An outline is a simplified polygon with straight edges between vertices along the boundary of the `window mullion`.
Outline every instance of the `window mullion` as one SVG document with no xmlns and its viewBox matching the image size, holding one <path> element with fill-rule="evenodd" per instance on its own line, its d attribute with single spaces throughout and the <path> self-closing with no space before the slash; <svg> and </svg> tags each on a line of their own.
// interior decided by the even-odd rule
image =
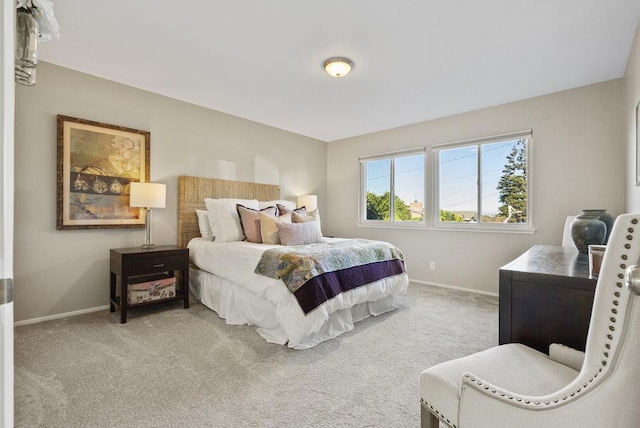
<svg viewBox="0 0 640 428">
<path fill-rule="evenodd" d="M 477 145 L 477 205 L 477 222 L 480 223 L 482 222 L 482 173 L 481 169 L 482 161 L 482 145 Z"/>
<path fill-rule="evenodd" d="M 358 221 L 361 222 L 364 220 L 367 220 L 367 185 L 366 181 L 367 173 L 367 164 L 364 162 L 360 162 L 360 173 L 359 184 L 358 189 L 360 202 L 359 207 L 359 217 Z"/>
<path fill-rule="evenodd" d="M 392 157 L 390 164 L 390 222 L 395 222 L 395 203 L 394 205 L 395 197 L 395 157 Z"/>
</svg>

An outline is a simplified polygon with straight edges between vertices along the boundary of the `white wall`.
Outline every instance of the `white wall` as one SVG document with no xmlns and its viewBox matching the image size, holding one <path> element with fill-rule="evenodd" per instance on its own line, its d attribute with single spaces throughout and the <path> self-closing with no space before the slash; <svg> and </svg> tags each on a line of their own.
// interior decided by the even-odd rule
<svg viewBox="0 0 640 428">
<path fill-rule="evenodd" d="M 38 79 L 35 87 L 18 87 L 16 92 L 15 257 L 15 321 L 28 320 L 108 305 L 109 299 L 109 248 L 140 246 L 144 241 L 144 229 L 56 230 L 56 115 L 60 114 L 149 131 L 151 135 L 151 181 L 167 184 L 167 208 L 154 211 L 154 244 L 177 244 L 177 176 L 194 175 L 216 177 L 218 171 L 214 166 L 218 159 L 235 164 L 237 180 L 280 184 L 283 198 L 294 200 L 296 195 L 313 193 L 319 195 L 319 209 L 324 212 L 326 185 L 326 143 L 98 78 L 46 63 L 38 65 Z"/>
<path fill-rule="evenodd" d="M 627 172 L 625 180 L 626 190 L 626 212 L 640 212 L 640 186 L 636 186 L 636 158 L 639 154 L 636 147 L 637 143 L 636 136 L 636 107 L 640 101 L 640 26 L 639 24 L 635 37 L 626 69 L 624 80 L 623 124 L 626 152 L 626 170 Z"/>
<path fill-rule="evenodd" d="M 415 280 L 496 293 L 498 289 L 498 269 L 535 244 L 560 245 L 566 216 L 578 214 L 582 208 L 604 208 L 614 215 L 622 213 L 624 206 L 624 140 L 622 136 L 622 79 L 611 81 L 535 98 L 330 143 L 328 147 L 327 194 L 330 211 L 323 213 L 323 228 L 329 228 L 334 235 L 387 240 L 397 245 L 405 253 L 410 277 Z M 536 233 L 531 235 L 458 231 L 378 229 L 357 227 L 359 156 L 501 134 L 533 128 L 532 167 L 533 219 Z M 436 261 L 436 271 L 428 270 L 429 261 Z"/>
</svg>

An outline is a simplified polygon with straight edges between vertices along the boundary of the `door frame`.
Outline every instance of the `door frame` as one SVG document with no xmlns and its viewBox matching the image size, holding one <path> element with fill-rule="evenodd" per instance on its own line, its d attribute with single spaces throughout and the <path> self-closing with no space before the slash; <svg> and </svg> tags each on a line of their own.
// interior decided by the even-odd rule
<svg viewBox="0 0 640 428">
<path fill-rule="evenodd" d="M 0 44 L 0 192 L 0 336 L 0 427 L 13 427 L 14 417 L 14 357 L 13 348 L 14 344 L 13 329 L 14 329 L 12 283 L 13 273 L 14 209 L 14 129 L 15 107 L 14 58 L 15 16 L 15 1 L 2 1 L 0 8 L 0 17 L 2 36 Z"/>
</svg>

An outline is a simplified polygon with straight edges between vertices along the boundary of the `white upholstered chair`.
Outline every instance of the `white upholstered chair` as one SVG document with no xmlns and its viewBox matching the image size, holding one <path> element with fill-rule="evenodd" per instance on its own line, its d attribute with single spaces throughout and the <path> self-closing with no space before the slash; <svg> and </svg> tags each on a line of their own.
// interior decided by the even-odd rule
<svg viewBox="0 0 640 428">
<path fill-rule="evenodd" d="M 575 244 L 574 246 L 571 236 L 571 232 L 570 227 L 571 223 L 575 220 L 575 216 L 567 216 L 563 230 L 562 246 L 575 248 Z"/>
<path fill-rule="evenodd" d="M 632 266 L 640 262 L 640 214 L 624 214 L 616 220 L 606 252 L 597 285 L 585 353 L 562 347 L 551 349 L 551 357 L 520 344 L 501 345 L 469 356 L 437 365 L 422 372 L 420 379 L 422 427 L 437 427 L 440 421 L 453 428 L 516 427 L 640 427 L 640 403 L 636 400 L 640 385 L 640 268 Z"/>
</svg>

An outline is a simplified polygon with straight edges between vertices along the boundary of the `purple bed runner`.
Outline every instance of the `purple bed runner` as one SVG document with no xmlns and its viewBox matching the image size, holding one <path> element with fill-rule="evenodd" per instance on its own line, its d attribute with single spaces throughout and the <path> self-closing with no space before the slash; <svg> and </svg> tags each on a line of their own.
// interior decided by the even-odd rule
<svg viewBox="0 0 640 428">
<path fill-rule="evenodd" d="M 399 249 L 387 242 L 359 239 L 334 242 L 276 248 L 264 252 L 256 268 L 255 273 L 282 280 L 296 298 L 306 315 L 323 303 L 341 293 L 381 279 L 406 272 L 403 255 Z"/>
<path fill-rule="evenodd" d="M 324 302 L 336 296 L 341 293 L 384 278 L 400 274 L 405 272 L 405 266 L 402 260 L 395 259 L 393 260 L 381 261 L 321 274 L 312 278 L 295 291 L 294 294 L 305 314 L 307 314 Z"/>
</svg>

